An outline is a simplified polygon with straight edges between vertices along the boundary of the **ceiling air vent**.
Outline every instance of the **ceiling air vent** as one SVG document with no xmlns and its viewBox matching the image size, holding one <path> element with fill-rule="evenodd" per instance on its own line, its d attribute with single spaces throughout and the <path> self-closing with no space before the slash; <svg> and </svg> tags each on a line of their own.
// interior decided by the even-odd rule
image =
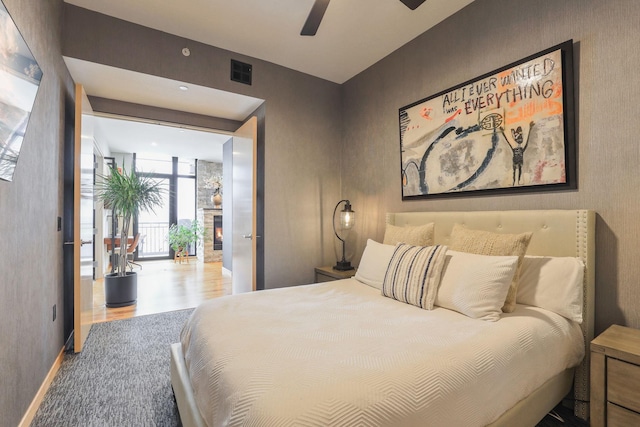
<svg viewBox="0 0 640 427">
<path fill-rule="evenodd" d="M 231 59 L 231 80 L 245 84 L 250 85 L 252 84 L 252 68 L 251 64 L 244 63 Z"/>
</svg>

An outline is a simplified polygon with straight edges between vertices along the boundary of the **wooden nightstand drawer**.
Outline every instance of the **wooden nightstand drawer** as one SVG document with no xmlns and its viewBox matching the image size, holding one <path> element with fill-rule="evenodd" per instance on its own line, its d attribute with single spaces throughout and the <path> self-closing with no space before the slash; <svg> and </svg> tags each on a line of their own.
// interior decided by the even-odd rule
<svg viewBox="0 0 640 427">
<path fill-rule="evenodd" d="M 619 427 L 640 426 L 640 414 L 628 410 L 611 403 L 607 403 L 607 427 Z"/>
<path fill-rule="evenodd" d="M 590 427 L 621 426 L 640 426 L 640 369 L 640 330 L 616 325 L 612 325 L 591 342 L 591 354 Z"/>
<path fill-rule="evenodd" d="M 316 273 L 316 282 L 319 283 L 338 280 L 337 279 L 331 276 L 326 275 L 321 273 Z"/>
<path fill-rule="evenodd" d="M 616 404 L 640 413 L 640 393 L 638 393 L 638 386 L 640 383 L 640 366 L 612 358 L 609 358 L 607 362 L 607 400 Z"/>
</svg>

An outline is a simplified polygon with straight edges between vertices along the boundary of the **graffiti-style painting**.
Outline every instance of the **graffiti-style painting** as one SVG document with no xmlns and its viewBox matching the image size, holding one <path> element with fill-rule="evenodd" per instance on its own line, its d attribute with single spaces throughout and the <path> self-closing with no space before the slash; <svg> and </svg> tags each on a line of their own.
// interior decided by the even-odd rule
<svg viewBox="0 0 640 427">
<path fill-rule="evenodd" d="M 471 192 L 518 192 L 530 190 L 550 190 L 575 188 L 575 150 L 573 118 L 572 40 L 405 107 L 399 109 L 402 189 L 403 199 L 419 197 L 467 195 Z"/>
<path fill-rule="evenodd" d="M 0 1 L 0 179 L 7 181 L 12 181 L 14 172 L 31 112 L 42 76 L 42 72 L 9 14 L 3 3 Z"/>
</svg>

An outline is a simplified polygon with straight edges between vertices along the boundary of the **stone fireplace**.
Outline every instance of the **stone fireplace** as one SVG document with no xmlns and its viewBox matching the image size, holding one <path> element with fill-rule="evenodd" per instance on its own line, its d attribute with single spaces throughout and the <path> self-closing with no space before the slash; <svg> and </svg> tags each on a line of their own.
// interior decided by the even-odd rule
<svg viewBox="0 0 640 427">
<path fill-rule="evenodd" d="M 222 223 L 222 209 L 205 208 L 201 208 L 197 210 L 198 220 L 205 227 L 204 239 L 198 242 L 198 259 L 204 262 L 222 262 L 222 240 L 223 236 Z"/>
</svg>

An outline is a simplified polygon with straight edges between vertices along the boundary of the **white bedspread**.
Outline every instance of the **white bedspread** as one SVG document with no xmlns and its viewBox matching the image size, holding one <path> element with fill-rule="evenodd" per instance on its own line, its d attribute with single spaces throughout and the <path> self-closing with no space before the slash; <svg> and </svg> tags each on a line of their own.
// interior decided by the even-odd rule
<svg viewBox="0 0 640 427">
<path fill-rule="evenodd" d="M 210 300 L 196 309 L 182 333 L 181 340 L 198 407 L 209 426 L 480 426 L 488 424 L 552 376 L 579 363 L 584 353 L 582 336 L 579 327 L 562 317 L 539 308 L 521 306 L 495 323 L 475 320 L 442 308 L 428 311 L 381 296 L 380 291 L 352 279 L 258 292 Z"/>
</svg>

